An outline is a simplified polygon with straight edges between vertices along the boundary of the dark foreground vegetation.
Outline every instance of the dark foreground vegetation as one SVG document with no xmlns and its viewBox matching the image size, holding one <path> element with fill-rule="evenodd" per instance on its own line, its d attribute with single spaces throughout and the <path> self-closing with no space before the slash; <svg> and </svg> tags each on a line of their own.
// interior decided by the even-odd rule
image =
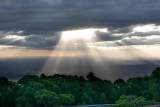
<svg viewBox="0 0 160 107">
<path fill-rule="evenodd" d="M 152 104 L 152 102 L 159 102 L 160 100 L 160 69 L 158 66 L 153 72 L 151 76 L 148 76 L 131 78 L 126 81 L 125 81 L 121 79 L 116 80 L 113 84 L 112 82 L 106 80 L 102 80 L 96 77 L 95 77 L 93 73 L 89 73 L 85 79 L 82 77 L 66 75 L 59 75 L 57 74 L 53 76 L 45 76 L 43 73 L 40 77 L 35 75 L 27 75 L 25 76 L 17 82 L 8 81 L 8 79 L 4 77 L 0 77 L 0 107 L 52 107 L 66 105 L 64 106 L 75 105 L 79 105 L 102 104 L 115 104 L 120 107 L 132 107 Z"/>
</svg>

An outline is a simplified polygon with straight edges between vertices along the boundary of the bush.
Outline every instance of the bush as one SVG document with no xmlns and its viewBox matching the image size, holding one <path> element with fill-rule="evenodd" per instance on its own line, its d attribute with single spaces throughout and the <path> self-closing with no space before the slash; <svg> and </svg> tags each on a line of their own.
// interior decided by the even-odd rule
<svg viewBox="0 0 160 107">
<path fill-rule="evenodd" d="M 153 103 L 152 101 L 146 101 L 144 97 L 140 96 L 141 97 L 134 96 L 136 95 L 132 95 L 126 96 L 127 95 L 123 95 L 119 97 L 121 98 L 117 101 L 116 102 L 116 107 L 136 107 L 149 105 Z"/>
</svg>

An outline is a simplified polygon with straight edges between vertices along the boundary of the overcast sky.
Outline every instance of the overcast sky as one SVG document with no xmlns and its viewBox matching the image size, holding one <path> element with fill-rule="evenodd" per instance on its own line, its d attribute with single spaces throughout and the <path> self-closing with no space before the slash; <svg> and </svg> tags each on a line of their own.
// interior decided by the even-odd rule
<svg viewBox="0 0 160 107">
<path fill-rule="evenodd" d="M 149 70 L 160 64 L 158 60 L 160 59 L 160 1 L 158 0 L 87 0 L 0 0 L 0 59 L 9 58 L 24 58 L 47 57 L 48 59 L 44 64 L 41 70 L 37 71 L 41 73 L 46 71 L 49 74 L 57 73 L 57 70 L 61 70 L 76 71 L 78 69 L 77 73 L 83 76 L 82 70 L 86 71 L 91 70 L 97 72 L 101 69 L 101 77 L 108 75 L 108 77 L 113 78 L 123 77 L 124 76 L 119 76 L 122 72 L 116 73 L 117 69 L 120 71 L 128 71 L 130 68 L 125 69 L 125 67 L 135 65 L 136 67 L 131 68 L 133 72 L 135 69 L 137 76 L 139 70 L 136 66 L 141 65 L 153 65 Z M 117 76 L 111 74 L 109 75 L 106 73 L 106 69 L 113 71 Z M 147 71 L 142 75 L 152 73 Z M 56 57 L 56 61 L 50 57 Z M 126 73 L 125 78 L 129 77 Z M 70 66 L 66 65 L 70 62 Z M 115 71 L 111 68 L 114 67 Z M 140 68 L 145 68 L 144 66 Z"/>
<path fill-rule="evenodd" d="M 85 37 L 83 37 L 85 44 L 89 42 L 94 42 L 94 46 L 105 48 L 108 47 L 124 50 L 126 51 L 131 50 L 139 50 L 148 51 L 144 46 L 150 47 L 152 53 L 156 48 L 157 52 L 155 55 L 159 54 L 160 34 L 160 19 L 159 21 L 160 13 L 160 1 L 156 0 L 153 3 L 153 0 L 139 0 L 141 1 L 133 0 L 75 0 L 12 0 L 0 0 L 0 47 L 2 51 L 0 52 L 1 56 L 8 57 L 41 56 L 49 56 L 50 52 L 54 50 L 61 39 L 64 31 L 74 31 L 80 29 L 85 29 L 94 28 L 92 35 L 96 36 L 96 39 L 88 41 L 85 40 Z M 100 30 L 101 29 L 106 29 L 106 31 Z M 86 36 L 85 34 L 80 36 Z"/>
</svg>

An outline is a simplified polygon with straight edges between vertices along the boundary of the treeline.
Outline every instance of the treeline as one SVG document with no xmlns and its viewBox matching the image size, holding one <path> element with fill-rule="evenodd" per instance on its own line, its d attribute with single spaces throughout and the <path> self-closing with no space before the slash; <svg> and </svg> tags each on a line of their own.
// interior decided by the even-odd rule
<svg viewBox="0 0 160 107">
<path fill-rule="evenodd" d="M 160 67 L 157 67 L 152 73 L 152 75 L 150 76 L 139 77 L 131 78 L 126 81 L 122 79 L 118 79 L 113 83 L 107 80 L 102 80 L 94 76 L 94 74 L 90 72 L 87 76 L 86 79 L 81 76 L 62 75 L 56 74 L 53 76 L 45 76 L 43 73 L 41 76 L 31 75 L 27 75 L 25 76 L 17 82 L 8 81 L 8 79 L 4 77 L 0 77 L 0 107 L 52 107 L 64 105 L 64 106 L 75 105 L 79 105 L 102 104 L 113 104 L 115 103 L 123 106 L 125 104 L 130 104 L 129 101 L 137 103 L 140 100 L 142 104 L 140 105 L 144 105 L 149 104 L 148 102 L 156 102 L 160 101 Z"/>
</svg>

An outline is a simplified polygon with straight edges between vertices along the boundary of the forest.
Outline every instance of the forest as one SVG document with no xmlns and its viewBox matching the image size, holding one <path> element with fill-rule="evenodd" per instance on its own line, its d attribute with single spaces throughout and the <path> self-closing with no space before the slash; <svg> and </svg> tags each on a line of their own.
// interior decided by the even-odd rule
<svg viewBox="0 0 160 107">
<path fill-rule="evenodd" d="M 67 106 L 80 105 L 103 104 L 113 104 L 113 106 L 122 107 L 135 107 L 152 104 L 154 102 L 160 102 L 160 67 L 156 67 L 150 76 L 146 75 L 143 77 L 137 77 L 131 78 L 125 81 L 123 79 L 119 79 L 113 82 L 106 80 L 102 80 L 96 76 L 91 72 L 85 77 L 80 76 L 64 75 L 56 74 L 52 76 L 46 76 L 44 73 L 39 76 L 35 75 L 27 75 L 22 78 L 16 82 L 10 81 L 5 77 L 0 77 L 0 107 L 52 107 Z"/>
</svg>

